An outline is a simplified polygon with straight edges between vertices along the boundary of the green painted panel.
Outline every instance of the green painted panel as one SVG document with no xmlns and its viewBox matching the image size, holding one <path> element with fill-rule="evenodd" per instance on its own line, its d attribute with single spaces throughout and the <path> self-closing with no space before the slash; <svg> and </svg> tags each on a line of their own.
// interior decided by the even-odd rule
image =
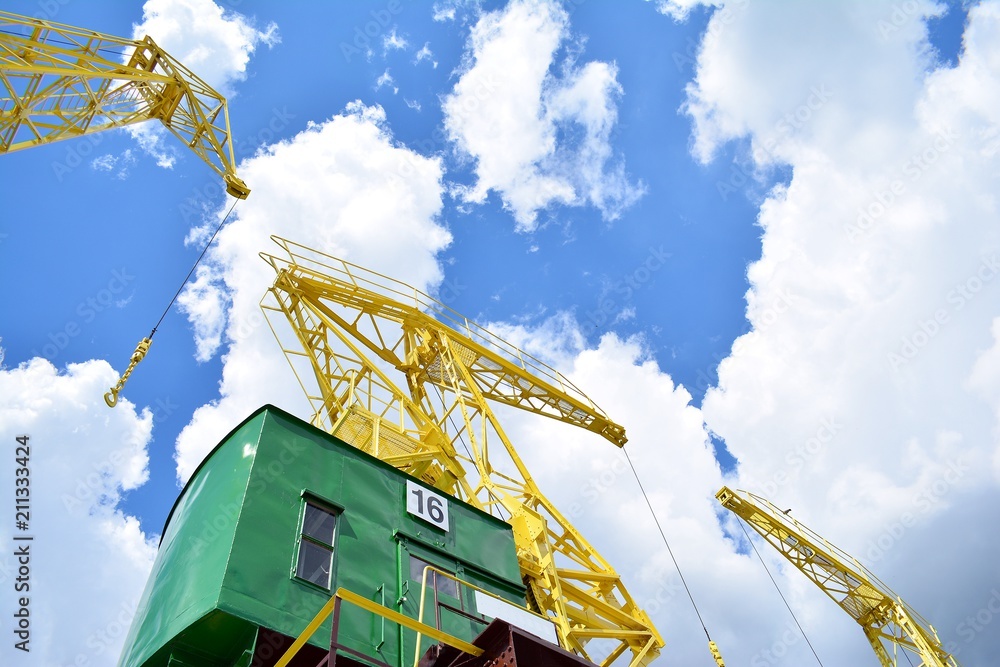
<svg viewBox="0 0 1000 667">
<path fill-rule="evenodd" d="M 218 448 L 194 473 L 171 512 L 161 538 L 160 547 L 119 662 L 120 667 L 139 667 L 192 624 L 216 608 L 249 476 L 252 458 L 245 456 L 243 444 L 256 442 L 265 416 L 261 414 L 244 423 L 226 439 L 230 446 Z M 151 666 L 166 662 L 150 662 Z"/>
<path fill-rule="evenodd" d="M 510 600 L 524 601 L 511 530 L 507 524 L 453 499 L 448 500 L 450 525 L 446 532 L 406 512 L 407 475 L 274 407 L 264 406 L 238 427 L 207 457 L 184 490 L 171 515 L 152 574 L 121 661 L 121 667 L 165 667 L 168 643 L 186 654 L 204 655 L 207 664 L 232 666 L 246 646 L 245 629 L 260 626 L 296 637 L 338 586 L 385 605 L 413 615 L 420 588 L 402 571 L 410 551 Z M 295 576 L 305 499 L 337 515 L 329 590 Z M 345 603 L 341 617 L 340 642 L 396 666 L 412 661 L 412 641 L 401 651 L 402 632 L 394 625 Z M 479 627 L 450 619 L 446 627 L 470 640 Z M 330 621 L 311 640 L 320 647 L 329 642 Z M 242 619 L 232 625 L 208 622 L 213 609 L 227 619 Z M 215 631 L 227 639 L 212 648 L 203 647 Z"/>
</svg>

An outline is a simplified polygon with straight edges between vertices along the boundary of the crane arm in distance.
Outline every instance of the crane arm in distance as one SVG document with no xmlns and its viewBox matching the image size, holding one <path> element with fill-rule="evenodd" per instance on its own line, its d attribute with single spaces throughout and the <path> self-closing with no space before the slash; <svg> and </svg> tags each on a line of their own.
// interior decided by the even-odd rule
<svg viewBox="0 0 1000 667">
<path fill-rule="evenodd" d="M 237 176 L 226 99 L 148 37 L 136 41 L 62 24 L 0 11 L 0 154 L 156 119 L 190 148 L 224 180 L 228 194 L 245 200 L 251 189 Z"/>
</svg>

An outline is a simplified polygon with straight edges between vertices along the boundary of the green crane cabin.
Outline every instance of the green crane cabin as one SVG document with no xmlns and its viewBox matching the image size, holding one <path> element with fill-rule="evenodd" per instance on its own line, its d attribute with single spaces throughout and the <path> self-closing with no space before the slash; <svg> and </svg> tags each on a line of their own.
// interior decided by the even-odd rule
<svg viewBox="0 0 1000 667">
<path fill-rule="evenodd" d="M 483 653 L 472 664 L 495 664 L 496 654 L 519 655 L 523 665 L 591 665 L 554 645 L 555 633 L 545 620 L 527 612 L 510 525 L 453 498 L 441 495 L 395 468 L 274 407 L 264 405 L 239 425 L 208 455 L 189 480 L 168 516 L 155 562 L 125 644 L 118 667 L 269 667 L 276 664 L 324 606 L 330 608 L 338 589 L 345 597 L 289 662 L 295 667 L 323 664 L 409 666 L 421 654 L 424 665 L 447 665 L 474 657 L 424 634 L 418 654 L 416 626 L 392 620 L 392 611 L 417 620 L 423 592 L 423 622 L 460 642 L 469 642 Z M 375 602 L 379 607 L 363 608 L 361 602 Z M 455 576 L 437 575 L 429 566 Z"/>
</svg>

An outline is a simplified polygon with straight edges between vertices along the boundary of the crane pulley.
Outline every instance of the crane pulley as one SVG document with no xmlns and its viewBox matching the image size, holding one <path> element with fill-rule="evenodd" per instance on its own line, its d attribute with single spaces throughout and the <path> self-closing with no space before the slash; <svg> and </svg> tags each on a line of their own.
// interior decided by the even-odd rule
<svg viewBox="0 0 1000 667">
<path fill-rule="evenodd" d="M 933 627 L 853 557 L 840 550 L 765 499 L 750 492 L 723 487 L 716 495 L 720 503 L 745 521 L 785 558 L 819 587 L 846 612 L 859 623 L 883 667 L 896 667 L 898 655 L 914 654 L 921 659 L 923 667 L 957 667 L 958 663 L 943 647 Z"/>
</svg>

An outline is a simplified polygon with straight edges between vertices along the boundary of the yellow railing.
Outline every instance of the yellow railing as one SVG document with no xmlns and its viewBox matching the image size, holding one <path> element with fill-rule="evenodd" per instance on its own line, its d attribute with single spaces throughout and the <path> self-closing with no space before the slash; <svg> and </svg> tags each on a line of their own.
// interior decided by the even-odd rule
<svg viewBox="0 0 1000 667">
<path fill-rule="evenodd" d="M 338 588 L 333 597 L 324 605 L 278 661 L 274 667 L 286 667 L 299 651 L 328 617 L 332 614 L 342 600 L 417 632 L 419 636 L 423 634 L 466 653 L 479 657 L 483 653 L 482 649 L 417 620 L 413 619 L 380 604 L 362 597 L 344 588 Z"/>
<path fill-rule="evenodd" d="M 437 592 L 436 577 L 440 575 L 455 582 L 459 593 L 459 597 L 461 601 L 461 587 L 468 588 L 493 598 L 502 603 L 512 605 L 510 601 L 480 587 L 458 578 L 452 574 L 428 564 L 423 571 L 418 616 L 418 624 L 430 627 L 423 623 L 427 586 L 428 573 L 433 572 L 435 577 L 434 588 Z M 418 667 L 422 637 L 419 630 L 416 637 L 415 654 L 413 667 Z M 544 616 L 525 608 L 520 608 L 523 612 L 531 614 L 548 623 L 553 622 Z M 482 621 L 485 625 L 487 621 Z M 432 637 L 429 633 L 424 633 Z"/>
</svg>

